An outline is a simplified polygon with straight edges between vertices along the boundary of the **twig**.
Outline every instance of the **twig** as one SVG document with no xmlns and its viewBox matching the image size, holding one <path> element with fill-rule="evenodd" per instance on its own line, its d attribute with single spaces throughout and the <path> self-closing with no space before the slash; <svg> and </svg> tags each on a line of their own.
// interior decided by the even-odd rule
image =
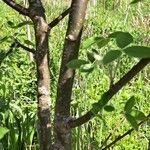
<svg viewBox="0 0 150 150">
<path fill-rule="evenodd" d="M 126 73 L 117 83 L 110 87 L 108 91 L 104 93 L 107 97 L 109 97 L 108 101 L 107 102 L 124 86 L 136 75 L 148 64 L 150 63 L 150 58 L 144 58 L 146 59 L 141 59 L 136 65 L 131 68 L 131 70 Z M 72 128 L 74 128 L 83 124 L 87 122 L 93 117 L 96 115 L 94 114 L 93 113 L 91 109 L 89 112 L 88 112 L 84 115 L 74 120 L 70 120 L 67 125 L 67 127 Z"/>
<path fill-rule="evenodd" d="M 56 18 L 50 23 L 49 24 L 49 28 L 51 29 L 57 25 L 64 17 L 68 15 L 71 9 L 72 8 L 69 8 L 66 10 Z"/>
<path fill-rule="evenodd" d="M 26 8 L 16 3 L 15 1 L 11 0 L 3 0 L 3 2 L 10 6 L 10 7 L 14 9 L 21 14 L 27 16 L 29 16 L 29 10 Z"/>
<path fill-rule="evenodd" d="M 131 129 L 127 131 L 122 135 L 120 135 L 112 142 L 108 145 L 101 150 L 105 150 L 109 148 L 116 143 L 122 139 L 126 136 L 130 134 L 130 133 L 134 131 L 133 127 L 132 129 Z M 150 116 L 150 113 L 145 119 L 138 124 L 138 126 L 139 126 L 145 122 L 145 121 L 149 120 Z"/>
<path fill-rule="evenodd" d="M 27 51 L 32 53 L 35 54 L 36 53 L 35 49 L 34 49 L 27 47 L 16 40 L 17 47 L 20 47 Z"/>
<path fill-rule="evenodd" d="M 8 51 L 5 55 L 0 61 L 0 66 L 2 62 L 9 54 L 11 54 L 12 53 L 14 48 L 19 48 L 20 47 L 25 50 L 34 54 L 37 52 L 33 49 L 27 47 L 22 44 L 15 39 L 15 42 L 12 43 L 9 50 Z"/>
<path fill-rule="evenodd" d="M 11 54 L 13 50 L 13 49 L 17 47 L 17 44 L 15 42 L 11 44 L 10 48 L 3 58 L 0 60 L 0 67 L 2 62 L 9 54 Z"/>
<path fill-rule="evenodd" d="M 107 143 L 108 141 L 116 130 L 117 129 L 118 129 L 123 122 L 125 118 L 123 118 L 120 120 L 119 121 L 115 126 L 115 128 L 113 128 L 113 129 L 109 134 L 104 141 L 105 142 L 101 142 L 103 143 L 100 148 L 101 150 L 106 144 L 107 146 Z"/>
</svg>

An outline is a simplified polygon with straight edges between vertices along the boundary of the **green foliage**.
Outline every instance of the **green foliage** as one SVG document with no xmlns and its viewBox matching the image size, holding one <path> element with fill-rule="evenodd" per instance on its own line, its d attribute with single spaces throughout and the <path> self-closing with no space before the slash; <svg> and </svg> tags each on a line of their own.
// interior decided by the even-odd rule
<svg viewBox="0 0 150 150">
<path fill-rule="evenodd" d="M 87 64 L 87 61 L 79 59 L 74 59 L 70 61 L 67 65 L 68 68 L 77 69 L 79 69 L 82 65 Z"/>
<path fill-rule="evenodd" d="M 26 44 L 34 47 L 36 45 L 34 43 L 28 40 L 24 40 L 25 45 Z"/>
<path fill-rule="evenodd" d="M 118 47 L 123 48 L 127 46 L 131 43 L 133 42 L 133 38 L 132 35 L 127 32 L 119 32 L 121 33 L 117 34 L 116 38 L 116 42 Z"/>
<path fill-rule="evenodd" d="M 138 125 L 136 120 L 135 117 L 134 118 L 131 114 L 127 113 L 126 112 L 125 116 L 127 120 L 136 131 L 138 130 Z"/>
<path fill-rule="evenodd" d="M 131 112 L 132 109 L 135 104 L 135 97 L 133 95 L 126 103 L 124 109 L 125 112 L 127 113 Z"/>
<path fill-rule="evenodd" d="M 94 68 L 93 64 L 89 63 L 89 64 L 82 65 L 80 68 L 80 71 L 83 72 L 91 73 L 94 69 Z"/>
<path fill-rule="evenodd" d="M 0 127 L 0 141 L 4 136 L 4 135 L 8 133 L 10 131 L 8 129 L 4 127 Z"/>
<path fill-rule="evenodd" d="M 150 45 L 144 41 L 149 33 L 149 28 L 141 25 L 137 27 L 133 25 L 134 17 L 145 18 L 143 17 L 149 13 L 149 0 L 146 0 L 139 4 L 128 8 L 128 4 L 132 1 L 120 1 L 120 3 L 116 3 L 116 1 L 108 0 L 103 2 L 98 0 L 97 5 L 93 7 L 89 7 L 89 14 L 84 27 L 85 33 L 83 36 L 82 50 L 80 56 L 82 60 L 86 60 L 85 56 L 87 55 L 88 61 L 77 69 L 90 72 L 90 66 L 92 71 L 89 75 L 77 72 L 73 90 L 71 110 L 72 115 L 78 118 L 92 108 L 98 116 L 97 112 L 101 111 L 99 97 L 109 88 L 109 76 L 107 66 L 102 67 L 101 61 L 109 49 L 119 50 L 114 41 L 116 41 L 116 37 L 109 37 L 109 33 L 114 33 L 117 31 L 124 32 L 128 32 L 134 36 L 133 45 L 145 45 L 146 48 Z M 36 82 L 35 77 L 36 73 L 33 71 L 35 66 L 29 62 L 26 52 L 15 49 L 13 53 L 4 60 L 0 68 L 0 122 L 1 126 L 9 128 L 9 132 L 5 135 L 1 141 L 0 146 L 3 145 L 4 149 L 12 150 L 27 149 L 37 149 L 39 143 L 36 131 L 37 126 L 36 117 Z M 149 71 L 149 67 L 147 67 L 144 74 L 141 73 L 111 100 L 116 110 L 111 113 L 103 112 L 102 118 L 100 117 L 96 117 L 86 124 L 81 127 L 75 128 L 72 132 L 73 150 L 83 150 L 91 148 L 99 150 L 110 131 L 113 131 L 113 136 L 109 139 L 108 143 L 112 141 L 115 137 L 129 129 L 128 123 L 124 122 L 120 123 L 121 117 L 122 119 L 121 113 L 124 108 L 124 101 L 134 93 L 136 96 L 136 107 L 133 106 L 128 118 L 134 118 L 134 122 L 138 123 L 139 121 L 144 119 L 144 114 L 149 113 L 150 106 L 148 102 L 149 98 L 149 83 L 144 81 L 148 79 Z M 6 7 L 0 0 L 0 48 L 4 55 L 9 48 L 12 41 L 12 36 L 14 32 L 19 33 L 18 39 L 28 45 L 34 45 L 29 43 L 25 43 L 26 37 L 26 30 L 25 26 L 17 28 L 16 26 L 22 22 L 22 17 L 14 11 L 8 7 Z M 50 50 L 50 54 L 52 59 L 51 64 L 51 73 L 53 74 L 52 78 L 51 89 L 52 109 L 54 106 L 56 95 L 57 80 L 61 54 L 61 50 L 63 46 L 65 31 L 67 20 L 65 20 L 52 30 L 49 44 Z M 149 134 L 149 126 L 145 124 L 144 127 L 139 130 L 138 134 L 135 133 L 124 139 L 113 147 L 114 150 L 127 149 L 143 149 L 146 147 L 147 141 L 144 133 Z M 130 58 L 123 54 L 119 59 L 120 59 L 119 67 L 115 70 L 116 74 L 114 81 L 115 82 L 129 70 L 137 60 L 132 57 Z M 66 1 L 62 3 L 57 1 L 57 5 L 46 5 L 46 9 L 48 20 L 54 18 L 67 6 Z M 109 106 L 107 98 L 103 103 L 104 110 L 106 106 Z M 92 41 L 84 42 L 90 38 L 88 37 L 99 37 Z M 9 19 L 13 24 L 12 28 L 6 23 Z M 31 36 L 33 40 L 34 32 L 31 30 Z M 110 65 L 116 64 L 115 60 Z M 121 51 L 124 52 L 127 47 L 126 47 Z M 117 125 L 117 130 L 113 130 Z M 100 38 L 104 35 L 105 38 Z M 21 34 L 25 34 L 22 37 Z"/>
<path fill-rule="evenodd" d="M 87 51 L 87 57 L 89 61 L 93 63 L 95 61 L 101 61 L 102 59 L 102 58 L 97 50 L 93 49 L 90 51 L 91 50 Z"/>
<path fill-rule="evenodd" d="M 118 31 L 116 32 L 115 32 L 109 35 L 109 38 L 115 38 L 117 46 L 120 48 L 123 48 L 127 46 L 131 43 L 133 42 L 133 38 L 131 34 L 127 32 L 124 32 Z"/>
<path fill-rule="evenodd" d="M 30 21 L 24 21 L 16 25 L 13 23 L 15 22 L 9 21 L 6 23 L 10 26 L 9 27 L 16 29 L 20 28 L 27 25 L 32 25 L 34 24 Z"/>
<path fill-rule="evenodd" d="M 137 120 L 143 120 L 147 117 L 145 115 L 142 111 L 138 110 L 134 110 L 134 108 L 131 112 L 131 115 Z"/>
<path fill-rule="evenodd" d="M 135 98 L 133 95 L 126 103 L 124 108 L 125 116 L 127 120 L 136 131 L 138 130 L 138 121 L 140 120 L 144 120 L 145 118 L 145 117 L 144 113 L 138 110 L 132 108 L 135 106 Z"/>
<path fill-rule="evenodd" d="M 149 47 L 141 46 L 134 46 L 126 48 L 125 47 L 124 52 L 128 55 L 133 57 L 142 58 L 150 58 L 150 48 Z"/>
<path fill-rule="evenodd" d="M 109 63 L 115 60 L 121 56 L 122 52 L 118 50 L 112 50 L 108 52 L 107 52 L 103 59 L 103 63 L 104 65 Z"/>
<path fill-rule="evenodd" d="M 105 111 L 110 112 L 114 111 L 116 109 L 111 105 L 106 105 L 104 108 Z"/>
<path fill-rule="evenodd" d="M 144 0 L 134 0 L 129 4 L 135 4 L 142 1 Z"/>
<path fill-rule="evenodd" d="M 97 37 L 91 37 L 87 39 L 83 42 L 82 47 L 82 49 L 86 49 L 93 45 L 94 44 L 101 40 L 101 38 Z"/>
</svg>

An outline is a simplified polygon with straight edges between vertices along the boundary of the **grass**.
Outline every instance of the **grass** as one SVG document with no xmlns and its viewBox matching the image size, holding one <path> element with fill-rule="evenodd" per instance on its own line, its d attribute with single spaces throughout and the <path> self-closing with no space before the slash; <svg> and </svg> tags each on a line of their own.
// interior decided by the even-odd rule
<svg viewBox="0 0 150 150">
<path fill-rule="evenodd" d="M 0 125 L 8 128 L 10 132 L 5 136 L 1 142 L 3 145 L 4 149 L 15 150 L 25 147 L 30 150 L 32 145 L 36 148 L 38 141 L 35 128 L 37 124 L 35 115 L 36 113 L 36 94 L 34 64 L 30 64 L 28 56 L 23 50 L 14 50 L 16 51 L 3 62 L 0 68 Z M 123 133 L 131 127 L 125 119 L 122 111 L 127 100 L 133 95 L 136 97 L 136 108 L 148 115 L 150 106 L 149 101 L 150 97 L 149 88 L 149 74 L 150 68 L 148 66 L 125 87 L 111 100 L 110 104 L 115 107 L 115 111 L 111 113 L 103 112 L 103 118 L 97 117 L 84 125 L 73 130 L 73 150 L 87 150 L 94 149 L 99 150 L 107 136 L 112 132 L 112 135 L 108 142 L 109 143 L 115 139 L 115 137 Z M 114 6 L 112 1 L 102 1 L 104 2 L 98 1 L 95 7 L 90 4 L 88 8 L 88 14 L 86 18 L 82 40 L 82 42 L 89 37 L 97 35 L 107 35 L 108 33 L 120 30 L 130 32 L 134 37 L 134 44 L 149 46 L 149 30 L 145 23 L 141 22 L 149 12 L 149 4 L 147 0 L 134 6 L 129 6 L 129 1 L 122 0 Z M 109 88 L 109 81 L 110 83 L 108 68 L 113 66 L 114 64 L 104 67 L 101 65 L 88 75 L 77 71 L 77 73 L 74 85 L 73 91 L 71 111 L 74 116 L 78 117 L 82 115 L 91 108 L 93 103 L 98 101 L 103 93 Z M 51 71 L 53 75 L 52 80 L 51 94 L 52 100 L 52 109 L 54 106 L 56 91 L 57 77 L 58 77 L 61 53 L 62 52 L 66 26 L 67 22 L 67 17 L 59 25 L 52 30 L 49 42 L 50 51 L 52 60 L 52 64 Z M 113 147 L 110 149 L 117 150 L 126 150 L 131 149 L 136 150 L 140 149 L 145 150 L 148 143 L 148 138 L 150 135 L 150 130 L 148 122 L 140 128 L 138 133 L 134 132 L 119 142 Z M 2 30 L 0 30 L 0 38 L 10 35 L 12 35 L 16 32 L 26 34 L 26 29 L 25 27 L 15 30 L 8 26 L 7 21 L 13 21 L 16 25 L 24 18 L 14 11 L 13 11 L 1 2 L 0 3 L 0 26 Z M 124 55 L 122 57 L 114 80 L 117 81 L 121 77 L 137 62 L 137 59 L 130 58 Z M 68 6 L 65 2 L 58 1 L 54 8 L 46 1 L 47 20 L 49 21 L 54 18 Z M 10 47 L 10 42 L 5 42 L 0 44 L 0 49 L 6 51 Z M 107 52 L 108 48 L 100 49 L 95 46 L 91 48 L 97 49 L 102 56 Z M 86 50 L 80 49 L 80 58 L 86 58 Z M 115 46 L 112 42 L 108 47 L 115 48 Z M 21 41 L 23 42 L 26 37 L 21 35 Z M 133 18 L 138 17 L 136 25 Z"/>
</svg>

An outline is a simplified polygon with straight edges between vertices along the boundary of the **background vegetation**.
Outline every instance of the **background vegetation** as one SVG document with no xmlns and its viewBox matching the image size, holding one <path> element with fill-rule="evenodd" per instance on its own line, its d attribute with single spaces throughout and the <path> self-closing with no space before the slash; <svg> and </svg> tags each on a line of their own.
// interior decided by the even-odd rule
<svg viewBox="0 0 150 150">
<path fill-rule="evenodd" d="M 0 126 L 5 127 L 9 129 L 8 133 L 4 136 L 0 142 L 0 150 L 3 146 L 5 150 L 38 149 L 37 125 L 36 110 L 36 82 L 35 77 L 36 73 L 33 71 L 35 66 L 34 62 L 30 62 L 29 55 L 24 51 L 16 48 L 11 55 L 1 62 L 0 71 Z M 131 96 L 135 96 L 136 100 L 136 104 L 134 108 L 142 111 L 145 115 L 149 114 L 150 102 L 149 104 L 150 94 L 149 90 L 150 88 L 150 67 L 148 66 L 114 97 L 115 102 L 112 100 L 110 104 L 114 106 L 116 110 L 111 113 L 104 112 L 103 118 L 97 117 L 86 124 L 73 130 L 74 150 L 85 150 L 100 149 L 100 147 L 106 143 L 104 142 L 110 134 L 110 138 L 105 142 L 109 143 L 115 139 L 119 135 L 130 129 L 130 124 L 125 119 L 122 111 L 126 102 Z M 91 1 L 89 5 L 82 40 L 82 44 L 87 38 L 100 35 L 105 36 L 114 31 L 125 31 L 131 33 L 134 37 L 134 44 L 146 46 L 150 46 L 150 14 L 149 10 L 150 6 L 149 0 L 133 5 L 129 5 L 130 1 L 128 0 L 119 0 L 115 1 L 111 0 L 99 0 L 95 1 Z M 91 108 L 93 103 L 98 101 L 99 97 L 107 90 L 110 84 L 111 75 L 115 73 L 114 81 L 116 81 L 126 73 L 137 60 L 123 55 L 120 59 L 106 66 L 99 64 L 95 70 L 90 74 L 83 73 L 79 71 L 77 73 L 74 85 L 71 113 L 78 117 Z M 19 37 L 20 41 L 31 45 L 29 41 L 25 41 L 28 31 L 26 26 L 22 26 L 19 28 L 15 28 L 21 21 L 26 19 L 8 7 L 0 1 L 0 53 L 1 61 L 3 52 L 9 51 L 11 36 Z M 49 43 L 51 54 L 51 63 L 53 64 L 51 69 L 52 79 L 51 78 L 52 85 L 51 90 L 52 88 L 52 107 L 53 109 L 56 95 L 56 86 L 58 77 L 61 51 L 62 50 L 65 33 L 67 17 L 52 31 Z M 115 150 L 125 150 L 132 149 L 137 150 L 139 149 L 146 150 L 149 142 L 150 142 L 150 132 L 149 121 L 141 126 L 138 132 L 134 132 L 116 144 L 112 149 Z M 45 3 L 48 20 L 52 19 L 55 17 L 67 7 L 69 2 L 65 2 L 60 0 L 54 1 L 48 0 L 43 3 Z M 87 51 L 94 49 L 102 56 L 110 49 L 115 48 L 114 42 L 101 50 L 95 45 L 94 45 L 88 49 L 82 49 L 82 45 L 81 43 L 80 58 L 87 59 Z M 30 29 L 30 37 L 34 44 L 34 34 L 31 27 Z M 115 69 L 117 63 L 119 66 Z"/>
</svg>

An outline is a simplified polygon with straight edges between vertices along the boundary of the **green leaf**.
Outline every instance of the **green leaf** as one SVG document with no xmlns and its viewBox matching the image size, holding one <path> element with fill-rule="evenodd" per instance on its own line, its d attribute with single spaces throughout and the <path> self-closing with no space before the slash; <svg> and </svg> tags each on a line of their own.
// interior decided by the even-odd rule
<svg viewBox="0 0 150 150">
<path fill-rule="evenodd" d="M 79 59 L 74 59 L 72 60 L 66 65 L 68 68 L 77 69 L 81 67 L 83 65 L 89 63 L 87 61 Z"/>
<path fill-rule="evenodd" d="M 9 130 L 8 129 L 4 127 L 0 127 L 0 141 Z"/>
<path fill-rule="evenodd" d="M 121 32 L 117 34 L 116 39 L 117 46 L 120 48 L 124 48 L 125 47 L 131 43 L 133 42 L 133 38 L 131 34 L 127 32 Z"/>
<path fill-rule="evenodd" d="M 115 108 L 111 105 L 106 105 L 104 108 L 105 111 L 111 112 L 115 110 Z"/>
<path fill-rule="evenodd" d="M 96 41 L 96 42 L 99 48 L 101 48 L 107 45 L 110 40 L 109 38 L 105 38 L 101 37 L 102 38 Z"/>
<path fill-rule="evenodd" d="M 14 27 L 14 23 L 11 21 L 7 21 L 7 23 L 12 29 Z"/>
<path fill-rule="evenodd" d="M 113 61 L 119 57 L 121 56 L 122 52 L 118 50 L 112 50 L 107 53 L 106 54 L 103 59 L 103 63 L 104 65 L 109 63 Z"/>
<path fill-rule="evenodd" d="M 93 71 L 94 69 L 94 68 L 93 64 L 86 64 L 82 66 L 81 67 L 80 71 L 82 72 L 86 72 L 89 73 Z"/>
<path fill-rule="evenodd" d="M 124 109 L 124 111 L 128 113 L 129 112 L 130 112 L 135 104 L 135 97 L 133 95 L 126 103 Z"/>
<path fill-rule="evenodd" d="M 119 34 L 123 33 L 121 31 L 117 31 L 112 33 L 107 37 L 112 38 L 116 38 Z"/>
<path fill-rule="evenodd" d="M 93 63 L 95 60 L 94 55 L 95 54 L 89 51 L 87 51 L 87 57 L 89 61 Z"/>
<path fill-rule="evenodd" d="M 96 59 L 98 61 L 102 60 L 102 57 L 100 56 L 98 51 L 94 49 L 91 50 L 93 51 L 88 51 L 87 54 L 88 60 L 93 63 Z"/>
<path fill-rule="evenodd" d="M 141 121 L 139 120 L 144 120 L 146 117 L 144 113 L 139 110 L 132 110 L 130 114 L 135 118 L 135 119 Z"/>
<path fill-rule="evenodd" d="M 126 112 L 125 116 L 127 120 L 136 131 L 138 130 L 138 125 L 136 120 L 131 114 L 127 113 Z"/>
<path fill-rule="evenodd" d="M 149 47 L 139 46 L 131 46 L 133 47 L 129 47 L 125 49 L 124 50 L 125 53 L 130 56 L 140 58 L 150 58 L 150 48 Z"/>
<path fill-rule="evenodd" d="M 134 0 L 129 4 L 135 4 L 142 1 L 143 0 Z"/>
<path fill-rule="evenodd" d="M 28 45 L 34 46 L 34 42 L 33 44 L 32 42 L 28 40 L 24 40 L 24 43 Z"/>
<path fill-rule="evenodd" d="M 94 37 L 91 37 L 85 40 L 82 45 L 82 49 L 86 49 L 92 46 L 93 44 L 97 43 L 101 44 L 99 42 L 101 42 L 102 44 L 102 42 L 104 38 L 102 37 L 98 37 L 92 36 Z"/>
</svg>

